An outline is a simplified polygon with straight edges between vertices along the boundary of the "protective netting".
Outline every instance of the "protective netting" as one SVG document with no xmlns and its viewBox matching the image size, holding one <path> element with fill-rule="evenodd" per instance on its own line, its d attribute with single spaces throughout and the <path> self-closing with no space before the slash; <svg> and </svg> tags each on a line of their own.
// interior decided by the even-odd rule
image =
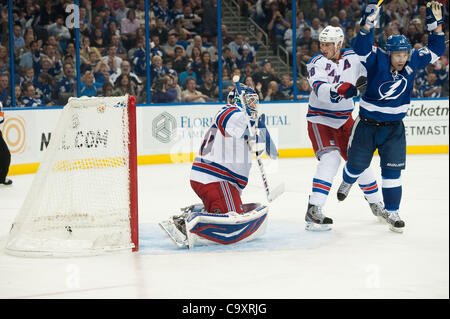
<svg viewBox="0 0 450 319">
<path fill-rule="evenodd" d="M 14 222 L 6 246 L 6 251 L 11 254 L 20 255 L 86 255 L 102 253 L 106 251 L 132 248 L 130 221 L 130 190 L 129 158 L 128 96 L 101 98 L 71 98 L 63 110 L 55 130 L 52 134 L 49 146 L 19 213 Z"/>
</svg>

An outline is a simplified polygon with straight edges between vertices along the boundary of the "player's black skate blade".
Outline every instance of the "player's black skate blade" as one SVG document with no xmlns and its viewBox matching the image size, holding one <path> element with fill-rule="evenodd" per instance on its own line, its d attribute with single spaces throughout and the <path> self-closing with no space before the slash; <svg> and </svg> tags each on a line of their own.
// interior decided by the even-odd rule
<svg viewBox="0 0 450 319">
<path fill-rule="evenodd" d="M 341 193 L 337 193 L 337 197 L 339 201 L 341 201 L 345 200 L 347 196 L 346 195 Z"/>
<path fill-rule="evenodd" d="M 389 225 L 390 230 L 394 232 L 401 233 L 402 233 L 405 226 L 405 222 L 399 217 L 398 213 L 394 212 L 395 213 L 387 213 L 387 216 L 386 220 Z"/>
<path fill-rule="evenodd" d="M 331 230 L 331 227 L 332 223 L 326 224 L 322 224 L 318 223 L 310 222 L 307 221 L 305 227 L 306 230 L 311 231 L 327 231 Z"/>
<path fill-rule="evenodd" d="M 392 224 L 393 223 L 389 223 L 390 230 L 397 233 L 402 233 L 404 229 L 405 225 L 404 221 L 400 220 L 397 221 L 396 221 Z"/>
</svg>

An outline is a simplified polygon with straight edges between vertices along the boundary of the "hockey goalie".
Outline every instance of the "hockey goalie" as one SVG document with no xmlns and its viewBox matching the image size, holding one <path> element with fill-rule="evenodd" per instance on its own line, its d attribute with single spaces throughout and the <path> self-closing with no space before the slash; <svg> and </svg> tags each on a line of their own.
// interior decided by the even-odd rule
<svg viewBox="0 0 450 319">
<path fill-rule="evenodd" d="M 258 115 L 258 109 L 259 101 L 257 93 L 250 87 L 238 84 L 229 94 L 227 100 L 228 104 L 219 110 L 215 116 L 214 122 L 204 136 L 198 155 L 195 159 L 191 169 L 190 182 L 192 188 L 202 202 L 182 209 L 181 215 L 173 216 L 169 220 L 158 223 L 178 247 L 192 248 L 196 245 L 229 244 L 247 241 L 257 238 L 264 234 L 266 227 L 269 207 L 258 203 L 242 204 L 241 195 L 247 184 L 253 155 L 259 159 L 264 151 L 272 159 L 278 158 L 278 153 L 265 125 L 265 114 Z"/>
</svg>

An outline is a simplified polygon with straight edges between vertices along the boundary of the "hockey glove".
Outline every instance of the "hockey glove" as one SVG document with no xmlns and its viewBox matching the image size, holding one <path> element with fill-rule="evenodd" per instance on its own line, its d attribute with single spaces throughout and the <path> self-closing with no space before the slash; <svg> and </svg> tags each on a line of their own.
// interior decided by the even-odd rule
<svg viewBox="0 0 450 319">
<path fill-rule="evenodd" d="M 262 155 L 266 147 L 266 145 L 264 141 L 260 141 L 262 140 L 258 137 L 258 134 L 254 135 L 256 136 L 250 136 L 248 140 L 247 141 L 249 148 L 250 152 L 256 154 L 254 155 L 258 156 Z"/>
<path fill-rule="evenodd" d="M 439 24 L 444 24 L 443 15 L 443 8 L 442 4 L 436 1 L 432 1 L 428 3 L 427 2 L 426 13 L 426 21 L 427 29 L 428 31 L 432 31 L 437 28 Z"/>
<path fill-rule="evenodd" d="M 333 86 L 330 90 L 330 99 L 332 103 L 339 103 L 342 99 L 343 97 L 338 94 L 336 90 L 335 90 Z"/>
<path fill-rule="evenodd" d="M 374 26 L 374 21 L 378 19 L 381 14 L 382 10 L 382 8 L 377 5 L 377 1 L 375 0 L 370 0 L 368 5 L 365 8 L 362 14 L 360 23 L 360 27 L 362 27 L 366 25 L 370 28 L 372 29 Z"/>
<path fill-rule="evenodd" d="M 352 98 L 358 95 L 358 90 L 355 86 L 350 83 L 346 82 L 342 83 L 339 83 L 339 84 L 335 86 L 337 93 L 344 98 L 346 98 L 347 99 Z"/>
<path fill-rule="evenodd" d="M 265 151 L 268 156 L 272 159 L 276 159 L 278 156 L 278 152 L 276 146 L 271 137 L 269 131 L 266 126 L 265 123 L 265 115 L 263 112 L 258 119 L 258 125 L 257 125 L 259 133 L 259 136 L 265 144 Z"/>
<path fill-rule="evenodd" d="M 332 103 L 336 103 L 340 102 L 343 98 L 347 99 L 355 97 L 358 95 L 358 90 L 355 86 L 350 83 L 346 82 L 342 83 L 340 83 L 335 85 L 331 87 L 330 92 L 330 98 Z"/>
</svg>

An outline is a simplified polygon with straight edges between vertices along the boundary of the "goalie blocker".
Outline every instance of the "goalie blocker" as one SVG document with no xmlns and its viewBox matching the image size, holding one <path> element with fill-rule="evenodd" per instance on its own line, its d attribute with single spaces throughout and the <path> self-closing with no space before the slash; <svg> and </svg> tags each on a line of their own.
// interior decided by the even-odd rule
<svg viewBox="0 0 450 319">
<path fill-rule="evenodd" d="M 268 207 L 260 204 L 252 203 L 243 205 L 245 213 L 241 214 L 234 212 L 230 212 L 223 214 L 212 214 L 207 212 L 204 208 L 203 204 L 197 204 L 182 209 L 183 213 L 180 215 L 171 217 L 170 219 L 159 223 L 160 226 L 179 248 L 192 248 L 196 246 L 214 245 L 219 244 L 226 245 L 253 240 L 259 237 L 265 233 L 267 222 Z"/>
</svg>

